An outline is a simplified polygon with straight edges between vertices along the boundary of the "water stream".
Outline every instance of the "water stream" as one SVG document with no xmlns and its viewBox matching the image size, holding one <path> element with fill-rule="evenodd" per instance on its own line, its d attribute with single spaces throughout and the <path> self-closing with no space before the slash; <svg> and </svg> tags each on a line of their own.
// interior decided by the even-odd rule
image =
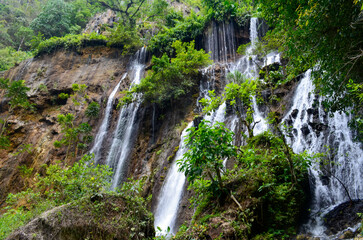
<svg viewBox="0 0 363 240">
<path fill-rule="evenodd" d="M 103 120 L 95 138 L 94 144 L 91 150 L 90 149 L 90 153 L 94 153 L 94 162 L 96 163 L 99 161 L 104 140 L 107 135 L 108 131 L 109 123 L 110 116 L 114 100 L 115 95 L 119 89 L 121 83 L 125 78 L 128 75 L 125 73 L 121 78 L 121 79 L 111 93 L 108 99 L 105 111 Z"/>
<path fill-rule="evenodd" d="M 321 106 L 322 98 L 314 94 L 314 86 L 311 79 L 311 70 L 308 70 L 304 75 L 295 92 L 292 109 L 286 114 L 283 120 L 287 125 L 292 127 L 292 136 L 289 141 L 295 153 L 301 152 L 305 150 L 311 153 L 317 153 L 326 152 L 330 162 L 324 165 L 319 162 L 315 162 L 309 170 L 310 181 L 312 192 L 311 219 L 304 227 L 304 232 L 307 232 L 322 239 L 336 239 L 333 237 L 326 236 L 323 221 L 324 215 L 338 205 L 349 200 L 343 185 L 335 178 L 330 175 L 338 177 L 344 184 L 353 199 L 362 199 L 363 195 L 363 181 L 361 181 L 363 174 L 363 153 L 361 144 L 354 142 L 348 124 L 350 117 L 343 113 L 334 112 L 330 115 L 325 112 Z M 331 174 L 327 174 L 326 169 L 330 170 Z"/>
<path fill-rule="evenodd" d="M 107 159 L 105 163 L 113 169 L 114 173 L 111 184 L 111 189 L 113 190 L 119 185 L 122 180 L 126 170 L 125 167 L 126 161 L 130 153 L 131 147 L 132 149 L 133 138 L 135 135 L 135 130 L 137 129 L 136 118 L 137 112 L 141 103 L 139 95 L 133 96 L 137 99 L 133 103 L 129 104 L 121 109 L 116 129 L 113 138 L 109 153 Z M 143 48 L 136 53 L 135 59 L 132 64 L 130 71 L 130 78 L 132 81 L 130 85 L 130 89 L 134 84 L 139 84 L 145 68 L 146 54 L 146 48 Z"/>
<path fill-rule="evenodd" d="M 184 174 L 177 171 L 178 168 L 176 164 L 177 160 L 181 159 L 187 150 L 184 142 L 186 135 L 186 131 L 194 122 L 190 122 L 182 134 L 179 148 L 160 192 L 155 214 L 155 218 L 154 227 L 162 229 L 157 235 L 166 235 L 169 226 L 170 230 L 169 234 L 174 234 L 177 230 L 175 225 L 179 208 L 179 203 L 182 197 L 185 182 L 185 178 Z M 233 30 L 232 26 L 226 27 L 223 23 L 219 31 L 214 30 L 218 28 L 213 23 L 212 30 L 207 38 L 207 51 L 212 50 L 212 58 L 216 61 L 220 61 L 224 62 L 223 67 L 230 71 L 238 70 L 249 77 L 256 78 L 256 71 L 257 67 L 253 55 L 252 59 L 248 56 L 242 57 L 238 62 L 231 65 L 226 64 L 228 56 L 235 56 L 228 53 L 233 47 L 233 53 L 235 50 L 234 41 L 230 40 L 226 41 L 226 39 L 235 38 L 232 34 Z M 214 88 L 215 65 L 212 65 L 202 70 L 202 74 L 210 76 L 209 80 L 200 82 L 200 91 L 198 101 L 202 98 L 208 98 L 208 91 Z M 206 115 L 203 119 L 211 122 L 212 125 L 218 122 L 225 122 L 226 118 L 226 103 L 223 103 L 217 110 L 210 115 Z M 257 40 L 257 18 L 251 18 L 251 48 L 254 47 Z M 261 119 L 260 126 L 257 131 L 263 131 L 267 129 L 267 125 L 257 107 L 257 102 L 252 106 L 256 107 L 255 111 L 256 117 Z M 231 127 L 235 128 L 238 121 L 235 117 L 230 122 Z M 197 107 L 200 112 L 201 108 L 197 101 Z M 228 44 L 228 46 L 221 46 L 221 44 Z"/>
</svg>

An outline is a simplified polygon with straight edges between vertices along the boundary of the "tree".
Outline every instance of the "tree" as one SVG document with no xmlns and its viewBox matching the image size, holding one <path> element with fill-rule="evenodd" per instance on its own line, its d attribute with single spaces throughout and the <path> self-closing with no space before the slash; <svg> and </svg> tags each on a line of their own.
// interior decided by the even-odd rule
<svg viewBox="0 0 363 240">
<path fill-rule="evenodd" d="M 196 83 L 195 79 L 199 73 L 198 69 L 211 63 L 209 54 L 206 54 L 203 49 L 198 51 L 194 47 L 194 41 L 187 43 L 183 43 L 180 41 L 175 41 L 172 45 L 176 53 L 176 58 L 171 58 L 165 54 L 160 58 L 153 56 L 152 61 L 152 70 L 148 72 L 146 77 L 142 79 L 140 84 L 133 87 L 122 100 L 123 103 L 127 103 L 134 100 L 134 96 L 133 93 L 143 93 L 142 97 L 145 102 L 155 103 L 160 106 L 164 107 L 168 104 L 172 105 L 176 101 L 180 100 L 184 96 L 191 92 L 192 88 Z"/>
<path fill-rule="evenodd" d="M 363 83 L 362 73 L 363 57 L 363 23 L 363 5 L 362 1 L 356 0 L 338 0 L 334 1 L 326 0 L 298 1 L 272 0 L 258 0 L 259 5 L 258 9 L 262 16 L 274 28 L 273 32 L 281 41 L 285 49 L 285 55 L 289 58 L 291 66 L 303 70 L 313 68 L 314 81 L 319 93 L 325 96 L 325 107 L 328 107 L 332 111 L 349 109 L 353 106 L 353 113 L 357 115 L 357 119 L 361 118 L 361 101 L 359 97 L 351 91 L 350 86 L 354 85 L 360 87 Z"/>
<path fill-rule="evenodd" d="M 2 119 L 0 119 L 1 128 L 0 135 L 0 148 L 7 149 L 10 145 L 10 141 L 7 136 L 5 136 L 6 129 L 7 125 L 7 122 L 9 118 L 13 113 L 16 108 L 30 109 L 32 106 L 28 100 L 27 93 L 31 88 L 26 87 L 24 80 L 17 80 L 11 81 L 8 79 L 0 78 L 0 89 L 4 89 L 4 97 L 8 99 L 9 109 L 7 115 Z"/>
<path fill-rule="evenodd" d="M 97 118 L 99 116 L 100 106 L 98 103 L 93 101 L 93 102 L 90 103 L 87 108 L 85 113 L 87 117 L 92 118 Z"/>
<path fill-rule="evenodd" d="M 34 31 L 36 33 L 41 32 L 46 38 L 50 38 L 56 36 L 60 37 L 70 32 L 71 24 L 71 12 L 72 10 L 70 5 L 62 0 L 50 0 L 44 7 L 42 12 L 33 20 L 30 26 Z"/>
<path fill-rule="evenodd" d="M 122 20 L 123 24 L 126 25 L 131 24 L 129 25 L 134 26 L 136 22 L 136 18 L 138 17 L 138 13 L 139 13 L 142 6 L 146 1 L 147 0 L 127 0 L 123 1 L 115 0 L 91 0 L 91 2 L 100 4 L 101 5 L 106 8 L 110 9 L 118 13 L 120 13 Z"/>
<path fill-rule="evenodd" d="M 210 122 L 206 121 L 202 121 L 199 125 L 198 128 L 192 127 L 187 130 L 189 133 L 186 140 L 186 147 L 190 149 L 184 154 L 183 159 L 178 161 L 179 171 L 184 172 L 190 182 L 203 177 L 206 174 L 212 182 L 209 187 L 214 192 L 217 190 L 224 190 L 222 178 L 223 161 L 231 157 L 236 156 L 236 147 L 232 144 L 233 140 L 233 132 L 226 128 L 223 123 L 218 123 L 210 127 Z"/>
<path fill-rule="evenodd" d="M 227 74 L 227 78 L 231 80 L 232 82 L 226 85 L 224 93 L 220 96 L 216 96 L 214 90 L 209 92 L 211 98 L 204 98 L 200 101 L 204 107 L 203 111 L 205 114 L 209 114 L 217 109 L 223 102 L 227 101 L 233 108 L 235 112 L 239 117 L 239 121 L 242 122 L 247 129 L 249 137 L 253 137 L 253 130 L 257 122 L 254 121 L 253 114 L 254 112 L 251 97 L 256 93 L 257 85 L 257 81 L 252 79 L 245 79 L 243 75 L 237 71 L 236 72 Z"/>
</svg>

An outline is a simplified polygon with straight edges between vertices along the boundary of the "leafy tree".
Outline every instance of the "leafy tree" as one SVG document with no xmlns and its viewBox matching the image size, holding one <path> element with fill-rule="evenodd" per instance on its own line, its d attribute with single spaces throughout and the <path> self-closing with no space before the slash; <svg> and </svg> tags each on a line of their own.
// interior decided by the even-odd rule
<svg viewBox="0 0 363 240">
<path fill-rule="evenodd" d="M 28 100 L 27 93 L 31 88 L 26 87 L 24 80 L 17 80 L 11 81 L 8 79 L 0 78 L 0 89 L 4 90 L 3 96 L 8 99 L 9 107 L 8 114 L 4 118 L 0 119 L 1 128 L 0 135 L 0 148 L 7 149 L 10 145 L 10 141 L 7 136 L 5 136 L 7 124 L 8 119 L 13 113 L 16 108 L 30 109 L 32 106 Z"/>
<path fill-rule="evenodd" d="M 176 54 L 176 58 L 171 58 L 165 54 L 160 58 L 153 56 L 152 61 L 152 70 L 148 72 L 146 78 L 142 79 L 140 84 L 134 86 L 131 90 L 127 92 L 126 96 L 122 99 L 123 103 L 127 103 L 133 100 L 134 96 L 133 93 L 143 93 L 142 97 L 145 102 L 155 103 L 161 106 L 164 106 L 169 103 L 171 104 L 176 101 L 180 100 L 184 96 L 191 92 L 192 88 L 195 84 L 195 80 L 198 74 L 199 68 L 211 63 L 210 56 L 203 51 L 205 50 L 196 50 L 194 47 L 194 41 L 187 43 L 183 43 L 179 41 L 175 41 L 172 46 L 174 47 Z"/>
<path fill-rule="evenodd" d="M 66 158 L 69 156 L 71 148 L 74 147 L 74 158 L 78 157 L 78 150 L 81 149 L 82 151 L 87 148 L 88 144 L 92 142 L 93 138 L 91 134 L 92 130 L 91 126 L 87 123 L 80 123 L 78 126 L 75 121 L 76 115 L 69 113 L 65 114 L 58 114 L 58 122 L 60 125 L 62 130 L 63 136 L 60 141 L 55 141 L 53 146 L 58 147 L 67 146 Z M 75 106 L 81 106 L 81 104 L 86 103 L 85 99 L 89 98 L 86 91 L 88 85 L 82 84 L 72 84 L 73 94 L 69 95 L 64 93 L 59 94 L 59 98 L 64 99 L 71 97 L 72 101 Z M 99 110 L 99 105 L 93 101 L 93 104 L 91 103 L 86 110 L 86 114 L 96 114 Z M 96 110 L 98 106 L 98 111 Z"/>
<path fill-rule="evenodd" d="M 223 123 L 218 123 L 210 127 L 210 122 L 206 121 L 202 121 L 198 126 L 198 128 L 192 127 L 187 130 L 189 133 L 186 139 L 186 147 L 190 148 L 184 155 L 182 159 L 178 161 L 179 171 L 184 172 L 190 182 L 203 177 L 205 173 L 212 182 L 208 187 L 215 193 L 219 191 L 223 191 L 224 189 L 222 178 L 223 161 L 231 157 L 236 156 L 236 149 L 232 143 L 233 141 L 233 132 L 226 128 L 225 128 Z"/>
<path fill-rule="evenodd" d="M 4 71 L 9 69 L 22 61 L 32 57 L 32 55 L 30 52 L 18 51 L 10 47 L 8 47 L 0 49 L 0 71 Z"/>
<path fill-rule="evenodd" d="M 243 75 L 237 71 L 236 72 L 227 74 L 227 78 L 231 80 L 232 82 L 226 85 L 224 93 L 220 96 L 216 96 L 214 90 L 209 92 L 211 97 L 206 99 L 204 98 L 200 101 L 204 107 L 203 112 L 209 114 L 217 109 L 223 102 L 227 101 L 233 108 L 235 112 L 238 115 L 240 123 L 241 121 L 247 129 L 249 137 L 253 137 L 253 130 L 257 122 L 254 121 L 253 114 L 254 112 L 251 97 L 256 94 L 257 85 L 257 81 L 252 79 L 245 79 Z"/>
<path fill-rule="evenodd" d="M 100 106 L 97 102 L 91 102 L 88 106 L 85 113 L 89 118 L 97 118 L 99 116 Z"/>
<path fill-rule="evenodd" d="M 179 19 L 181 20 L 176 22 L 175 26 L 168 28 L 163 27 L 163 28 L 157 35 L 153 36 L 150 40 L 148 49 L 156 55 L 161 55 L 165 53 L 171 55 L 175 54 L 172 44 L 178 40 L 184 42 L 189 42 L 194 40 L 202 36 L 205 26 L 208 20 L 207 17 L 200 14 L 198 15 L 192 11 L 190 15 L 184 19 Z"/>
<path fill-rule="evenodd" d="M 340 0 L 335 1 L 323 0 L 302 1 L 266 0 L 258 0 L 259 6 L 258 10 L 261 14 L 268 22 L 274 28 L 273 33 L 280 38 L 285 50 L 285 54 L 290 60 L 290 64 L 294 67 L 304 70 L 314 67 L 313 75 L 315 84 L 319 93 L 327 97 L 324 105 L 332 110 L 345 110 L 353 106 L 353 113 L 357 115 L 361 115 L 360 107 L 361 103 L 359 97 L 349 90 L 349 80 L 351 79 L 354 84 L 362 85 L 363 44 L 361 40 L 363 38 L 362 19 L 362 13 L 363 5 L 362 1 Z"/>
<path fill-rule="evenodd" d="M 94 10 L 87 1 L 83 0 L 76 0 L 72 2 L 68 3 L 63 0 L 49 0 L 44 7 L 42 11 L 31 23 L 31 27 L 35 33 L 39 33 L 43 34 L 45 38 L 50 38 L 54 36 L 60 37 L 65 35 L 69 33 L 79 33 L 81 29 L 85 27 Z"/>
<path fill-rule="evenodd" d="M 115 25 L 117 26 L 111 29 L 110 30 L 110 35 L 108 40 L 107 46 L 114 47 L 119 47 L 123 49 L 122 55 L 126 55 L 134 53 L 139 49 L 140 49 L 142 45 L 140 36 L 138 32 L 137 33 L 136 28 L 130 27 L 121 23 Z"/>
<path fill-rule="evenodd" d="M 75 146 L 74 158 L 76 158 L 78 154 L 78 149 L 84 150 L 87 146 L 87 144 L 91 143 L 93 139 L 91 134 L 92 128 L 88 123 L 82 123 L 77 126 L 76 127 L 74 122 L 75 118 L 73 114 L 69 113 L 65 115 L 62 114 L 58 115 L 58 121 L 60 124 L 62 129 L 62 133 L 64 133 L 64 135 L 60 141 L 55 141 L 54 144 L 55 147 L 60 147 L 64 145 L 67 146 L 67 150 L 66 157 L 69 155 L 71 147 Z"/>
<path fill-rule="evenodd" d="M 42 12 L 33 20 L 31 24 L 31 28 L 37 33 L 39 32 L 43 34 L 47 38 L 55 36 L 59 37 L 64 35 L 70 32 L 71 24 L 71 12 L 72 10 L 70 5 L 62 0 L 50 0 L 44 7 Z"/>
<path fill-rule="evenodd" d="M 121 20 L 124 25 L 129 25 L 129 23 L 132 27 L 135 25 L 137 17 L 139 17 L 140 10 L 142 6 L 146 1 L 147 0 L 128 0 L 124 1 L 114 0 L 91 0 L 91 2 L 100 4 L 100 5 L 104 7 L 112 10 L 120 14 L 122 19 Z"/>
</svg>

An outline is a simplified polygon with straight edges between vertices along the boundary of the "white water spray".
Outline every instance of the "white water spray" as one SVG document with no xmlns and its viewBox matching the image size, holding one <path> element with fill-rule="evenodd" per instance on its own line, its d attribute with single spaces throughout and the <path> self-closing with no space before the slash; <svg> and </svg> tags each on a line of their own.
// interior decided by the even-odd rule
<svg viewBox="0 0 363 240">
<path fill-rule="evenodd" d="M 314 87 L 311 78 L 311 70 L 308 70 L 304 75 L 296 90 L 291 110 L 287 113 L 283 120 L 287 125 L 292 126 L 292 137 L 289 141 L 294 151 L 298 153 L 306 150 L 311 153 L 328 152 L 326 146 L 331 147 L 327 154 L 332 162 L 324 168 L 329 168 L 333 175 L 339 178 L 347 188 L 350 195 L 353 199 L 362 199 L 363 195 L 363 181 L 361 181 L 363 174 L 363 153 L 361 144 L 352 141 L 352 137 L 351 132 L 348 126 L 349 118 L 346 114 L 335 112 L 330 116 L 324 112 L 321 106 L 322 98 L 314 95 Z M 321 168 L 320 162 L 315 162 L 309 170 L 313 201 L 311 211 L 312 212 L 310 222 L 304 227 L 305 231 L 310 233 L 323 239 L 336 239 L 326 236 L 323 217 L 336 206 L 348 200 L 348 197 L 343 185 L 335 178 L 329 175 L 325 176 Z"/>
<path fill-rule="evenodd" d="M 141 103 L 139 95 L 136 95 L 136 101 L 122 108 L 119 117 L 116 130 L 113 139 L 109 154 L 108 155 L 106 163 L 109 166 L 113 169 L 114 173 L 111 184 L 111 189 L 114 190 L 120 183 L 126 170 L 125 167 L 126 161 L 130 153 L 132 145 L 133 137 L 135 136 L 134 132 L 137 112 Z M 143 48 L 136 53 L 136 58 L 132 64 L 130 78 L 131 76 L 132 82 L 130 88 L 136 84 L 139 84 L 143 73 L 145 68 L 146 48 Z"/>
<path fill-rule="evenodd" d="M 94 158 L 95 164 L 99 161 L 104 140 L 108 132 L 109 123 L 110 115 L 112 108 L 115 94 L 119 89 L 119 87 L 121 83 L 125 78 L 127 74 L 125 73 L 121 78 L 121 79 L 111 93 L 108 99 L 105 111 L 103 120 L 97 134 L 95 138 L 94 144 L 91 150 L 90 149 L 90 153 L 93 153 L 95 157 Z"/>
</svg>

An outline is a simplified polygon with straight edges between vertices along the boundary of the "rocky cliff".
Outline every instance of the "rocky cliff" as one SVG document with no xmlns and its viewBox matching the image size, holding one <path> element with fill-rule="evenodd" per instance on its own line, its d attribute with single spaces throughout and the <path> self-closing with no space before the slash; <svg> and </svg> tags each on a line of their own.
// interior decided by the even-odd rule
<svg viewBox="0 0 363 240">
<path fill-rule="evenodd" d="M 35 172 L 40 172 L 42 164 L 48 164 L 65 159 L 66 148 L 54 148 L 54 142 L 62 137 L 60 126 L 57 121 L 57 115 L 71 113 L 76 115 L 75 123 L 88 122 L 93 128 L 94 135 L 102 118 L 102 111 L 109 95 L 127 69 L 129 58 L 121 55 L 120 50 L 100 47 L 84 48 L 81 53 L 59 51 L 51 55 L 46 55 L 23 62 L 18 66 L 5 73 L 3 77 L 15 80 L 23 79 L 30 90 L 28 94 L 31 102 L 35 107 L 34 111 L 19 110 L 9 120 L 8 135 L 11 141 L 11 148 L 7 150 L 0 150 L 0 204 L 3 204 L 8 192 L 17 192 L 29 184 L 20 176 L 19 167 L 24 165 L 28 168 L 33 168 Z M 87 85 L 86 92 L 89 98 L 79 106 L 75 106 L 70 98 L 66 99 L 58 98 L 60 93 L 72 94 L 72 87 L 74 83 Z M 98 102 L 101 106 L 101 113 L 97 119 L 89 119 L 84 115 L 87 103 L 92 101 Z M 1 105 L 0 114 L 5 115 L 7 110 L 6 98 Z M 127 79 L 121 84 L 120 91 L 128 87 Z M 77 159 L 71 157 L 62 163 L 70 164 Z M 113 118 L 118 118 L 116 113 Z M 117 103 L 115 101 L 115 112 Z"/>
</svg>

